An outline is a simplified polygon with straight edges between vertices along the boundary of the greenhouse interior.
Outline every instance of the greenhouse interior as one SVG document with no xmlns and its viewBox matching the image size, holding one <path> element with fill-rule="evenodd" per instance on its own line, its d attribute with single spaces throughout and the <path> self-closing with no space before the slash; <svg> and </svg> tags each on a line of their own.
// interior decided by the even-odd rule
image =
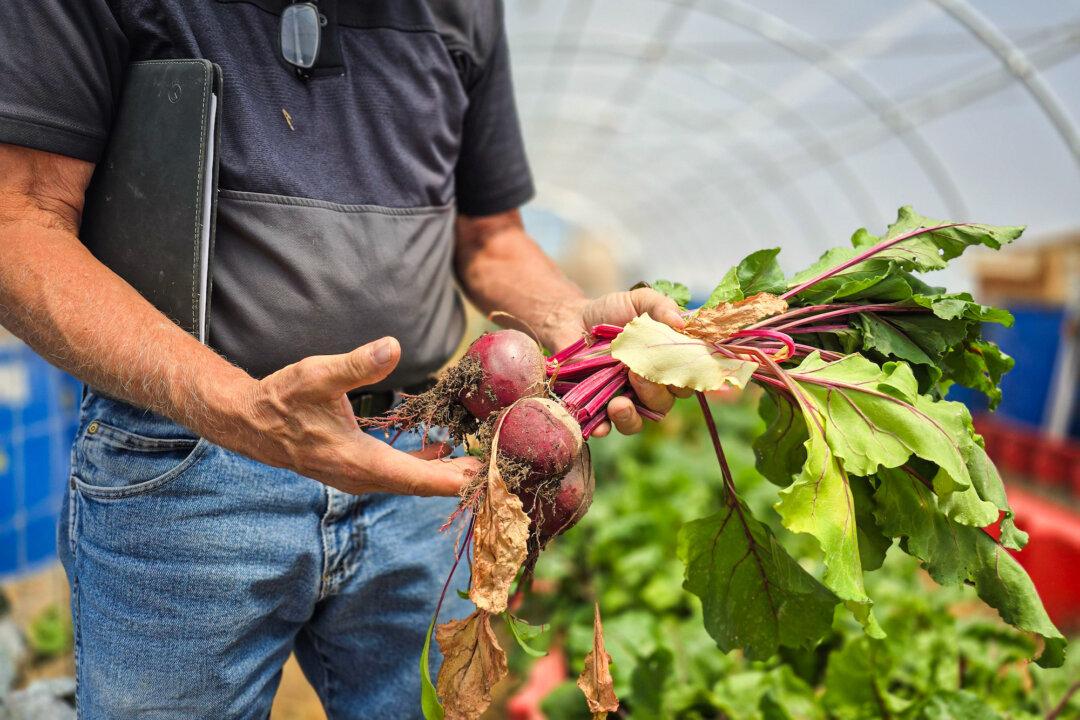
<svg viewBox="0 0 1080 720">
<path fill-rule="evenodd" d="M 99 718 L 417 718 L 778 720 L 1080 719 L 1080 3 L 989 0 L 520 0 L 252 1 L 16 2 L 0 10 L 0 53 L 17 78 L 0 81 L 0 720 Z M 217 401 L 242 386 L 243 409 L 215 415 Z M 50 63 L 36 62 L 59 39 L 74 49 Z M 394 335 L 397 370 L 377 358 Z M 46 38 L 21 40 L 27 23 Z"/>
</svg>

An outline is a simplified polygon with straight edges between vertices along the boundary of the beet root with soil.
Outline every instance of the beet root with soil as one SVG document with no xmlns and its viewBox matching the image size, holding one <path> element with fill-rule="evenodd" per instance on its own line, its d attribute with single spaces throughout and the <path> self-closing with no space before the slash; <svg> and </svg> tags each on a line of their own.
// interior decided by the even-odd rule
<svg viewBox="0 0 1080 720">
<path fill-rule="evenodd" d="M 546 391 L 545 359 L 538 345 L 528 335 L 516 330 L 502 330 L 485 334 L 472 343 L 462 359 L 443 373 L 432 388 L 421 394 L 409 396 L 387 414 L 373 418 L 358 418 L 362 427 L 398 432 L 419 429 L 425 431 L 434 427 L 447 428 L 452 444 L 461 445 L 469 435 L 478 432 L 481 423 L 493 413 L 524 397 L 543 396 Z"/>
</svg>

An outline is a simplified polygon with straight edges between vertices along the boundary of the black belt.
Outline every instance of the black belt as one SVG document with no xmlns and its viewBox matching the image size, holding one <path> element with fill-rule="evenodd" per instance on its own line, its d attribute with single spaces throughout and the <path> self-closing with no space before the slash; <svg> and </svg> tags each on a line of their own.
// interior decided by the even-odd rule
<svg viewBox="0 0 1080 720">
<path fill-rule="evenodd" d="M 415 395 L 423 393 L 435 384 L 435 380 L 429 378 L 419 383 L 396 390 L 389 390 L 372 392 L 359 389 L 351 391 L 347 395 L 354 413 L 358 417 L 368 418 L 380 415 L 389 410 L 401 399 L 402 395 Z"/>
</svg>

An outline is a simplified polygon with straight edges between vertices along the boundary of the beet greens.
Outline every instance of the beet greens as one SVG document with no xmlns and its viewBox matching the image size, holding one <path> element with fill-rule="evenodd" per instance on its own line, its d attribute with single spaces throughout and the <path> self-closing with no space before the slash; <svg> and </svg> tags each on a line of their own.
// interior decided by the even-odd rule
<svg viewBox="0 0 1080 720">
<path fill-rule="evenodd" d="M 766 659 L 785 647 L 812 647 L 830 631 L 837 606 L 843 605 L 873 638 L 883 637 L 863 575 L 879 568 L 894 540 L 942 585 L 966 583 L 1009 624 L 1043 638 L 1038 664 L 1053 668 L 1063 663 L 1065 640 L 1049 619 L 1026 573 L 1007 550 L 1021 550 L 1027 536 L 1015 526 L 1003 486 L 964 405 L 944 399 L 953 383 L 984 392 L 993 408 L 1000 399 L 999 381 L 1013 361 L 981 336 L 982 322 L 1012 323 L 1010 313 L 924 283 L 915 274 L 940 269 L 973 245 L 997 249 L 1020 236 L 1023 228 L 930 220 L 905 207 L 882 238 L 859 229 L 848 247 L 832 248 L 808 269 L 787 278 L 777 262 L 778 248 L 756 251 L 727 272 L 701 308 L 685 313 L 687 324 L 679 332 L 644 315 L 623 326 L 601 325 L 540 363 L 530 341 L 485 336 L 434 392 L 384 423 L 388 426 L 472 417 L 451 433 L 457 437 L 476 430 L 488 468 L 462 499 L 462 513 L 472 515 L 459 552 L 473 551 L 470 597 L 479 609 L 465 621 L 439 626 L 436 635 L 447 659 L 435 693 L 423 659 L 425 715 L 443 717 L 436 693 L 451 717 L 477 717 L 489 703 L 491 686 L 506 673 L 505 657 L 491 629 L 491 615 L 506 613 L 509 587 L 518 574 L 521 592 L 545 543 L 580 519 L 592 498 L 591 468 L 569 480 L 567 468 L 581 461 L 582 444 L 605 419 L 608 402 L 622 394 L 634 400 L 629 372 L 653 382 L 696 390 L 724 481 L 720 511 L 682 527 L 679 553 L 686 566 L 685 588 L 701 598 L 706 629 L 724 651 L 740 648 L 750 659 Z M 761 387 L 759 410 L 767 429 L 754 443 L 758 472 L 780 488 L 774 508 L 784 528 L 814 537 L 825 567 L 820 579 L 799 565 L 780 544 L 768 523 L 752 515 L 733 479 L 704 392 Z M 523 371 L 504 382 L 486 358 L 504 344 L 529 359 Z M 652 286 L 685 307 L 690 293 L 679 283 L 658 281 Z M 984 529 L 1000 522 L 999 540 Z M 654 420 L 658 416 L 638 403 L 639 412 Z M 467 397 L 469 416 L 457 407 Z"/>
</svg>

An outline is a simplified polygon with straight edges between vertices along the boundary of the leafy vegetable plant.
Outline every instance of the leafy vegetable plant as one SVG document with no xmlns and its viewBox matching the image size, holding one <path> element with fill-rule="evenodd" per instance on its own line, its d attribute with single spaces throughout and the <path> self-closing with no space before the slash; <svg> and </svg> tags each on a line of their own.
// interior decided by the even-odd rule
<svg viewBox="0 0 1080 720">
<path fill-rule="evenodd" d="M 708 391 L 755 382 L 767 390 L 760 409 L 768 428 L 755 442 L 760 472 L 781 487 L 775 508 L 785 529 L 816 538 L 826 568 L 820 581 L 803 570 L 776 541 L 771 529 L 752 515 L 739 496 L 703 395 L 698 395 L 725 481 L 722 511 L 684 527 L 679 550 L 687 565 L 686 587 L 702 599 L 706 626 L 722 649 L 742 648 L 749 657 L 766 658 L 784 647 L 812 646 L 829 630 L 835 605 L 843 604 L 873 638 L 884 636 L 864 584 L 864 572 L 878 569 L 893 538 L 941 584 L 968 583 L 1007 623 L 1042 637 L 1040 665 L 1061 665 L 1066 641 L 1048 618 L 1028 577 L 1006 549 L 1020 550 L 1027 537 L 1015 527 L 1000 479 L 963 405 L 943 399 L 950 383 L 979 388 L 996 402 L 1000 377 L 1012 362 L 980 336 L 980 322 L 1011 322 L 1008 313 L 976 304 L 970 295 L 928 287 L 912 273 L 940 269 L 973 244 L 996 249 L 1018 237 L 1023 228 L 930 220 L 904 207 L 882 238 L 856 231 L 850 248 L 831 249 L 815 265 L 786 281 L 771 250 L 755 252 L 730 271 L 681 334 L 644 317 L 632 321 L 612 343 L 612 356 L 651 380 Z M 1001 518 L 1000 542 L 983 531 Z"/>
<path fill-rule="evenodd" d="M 1008 312 L 976 304 L 971 296 L 928 286 L 915 273 L 940 269 L 974 244 L 996 249 L 1020 236 L 1022 228 L 930 220 L 905 207 L 881 238 L 859 229 L 848 247 L 833 248 L 810 268 L 787 279 L 777 262 L 778 249 L 757 251 L 726 273 L 705 304 L 677 331 L 644 315 L 621 327 L 603 325 L 545 360 L 534 342 L 512 330 L 483 336 L 431 392 L 404 402 L 381 426 L 448 425 L 453 438 L 476 437 L 488 468 L 463 494 L 461 514 L 471 516 L 459 552 L 473 548 L 469 597 L 479 609 L 472 616 L 434 629 L 445 659 L 436 690 L 425 684 L 425 712 L 451 717 L 476 718 L 491 701 L 491 688 L 508 670 L 490 618 L 506 612 L 511 585 L 527 586 L 539 553 L 551 539 L 573 526 L 590 506 L 594 482 L 584 443 L 603 419 L 607 403 L 619 394 L 631 396 L 629 371 L 658 383 L 695 389 L 723 480 L 720 512 L 684 525 L 678 541 L 688 590 L 701 598 L 704 626 L 723 650 L 741 649 L 751 659 L 765 659 L 786 648 L 812 647 L 829 633 L 837 607 L 843 606 L 871 638 L 885 638 L 863 575 L 880 567 L 894 539 L 942 585 L 966 583 L 1009 624 L 1042 638 L 1037 663 L 1048 667 L 1063 664 L 1065 640 L 1047 616 L 1028 577 L 1006 549 L 1020 550 L 1027 538 L 1014 524 L 1001 481 L 964 406 L 943 398 L 955 382 L 982 391 L 996 404 L 999 380 L 1012 361 L 980 336 L 981 322 L 1012 322 Z M 751 511 L 736 485 L 704 393 L 752 385 L 765 389 L 759 408 L 767 429 L 754 442 L 760 472 L 780 488 L 774 508 L 784 530 L 814 539 L 824 564 L 820 577 L 804 569 L 777 540 L 777 528 Z M 597 716 L 616 709 L 597 611 L 592 659 L 580 684 Z M 677 282 L 657 281 L 656 288 L 685 304 L 688 293 Z M 1000 541 L 983 529 L 1000 520 Z"/>
</svg>

